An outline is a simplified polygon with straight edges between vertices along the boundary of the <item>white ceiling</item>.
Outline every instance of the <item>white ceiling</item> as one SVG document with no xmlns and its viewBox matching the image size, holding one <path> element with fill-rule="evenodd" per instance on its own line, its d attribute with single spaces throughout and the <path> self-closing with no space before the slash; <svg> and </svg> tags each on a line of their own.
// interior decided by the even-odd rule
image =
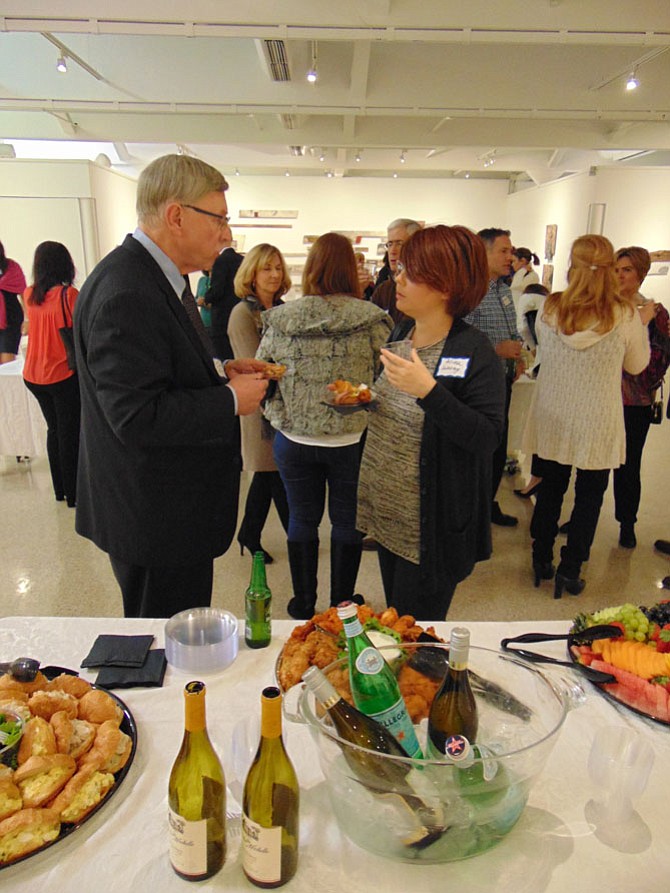
<svg viewBox="0 0 670 893">
<path fill-rule="evenodd" d="M 518 185 L 544 182 L 594 166 L 670 166 L 670 0 L 524 0 L 455 2 L 451 0 L 234 0 L 113 0 L 4 0 L 0 20 L 0 135 L 22 157 L 25 139 L 107 143 L 90 148 L 93 159 L 102 151 L 120 169 L 133 173 L 164 152 L 183 151 L 202 157 L 227 173 L 297 175 L 436 177 L 508 177 Z M 291 78 L 282 84 L 272 80 L 265 50 L 267 41 L 282 41 Z M 305 81 L 315 48 L 319 79 L 314 86 Z M 629 93 L 624 84 L 634 69 L 641 86 Z M 67 74 L 55 69 L 60 54 L 67 58 Z"/>
</svg>

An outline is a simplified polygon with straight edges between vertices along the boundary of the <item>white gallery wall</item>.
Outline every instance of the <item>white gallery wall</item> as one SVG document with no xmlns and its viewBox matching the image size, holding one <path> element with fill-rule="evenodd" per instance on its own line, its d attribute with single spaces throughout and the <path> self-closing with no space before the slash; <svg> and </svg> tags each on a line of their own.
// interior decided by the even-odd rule
<svg viewBox="0 0 670 893">
<path fill-rule="evenodd" d="M 586 230 L 590 204 L 604 204 L 603 232 L 615 245 L 640 244 L 652 250 L 670 248 L 670 173 L 659 171 L 598 169 L 593 175 L 581 174 L 509 195 L 505 180 L 277 177 L 229 177 L 228 203 L 233 231 L 243 251 L 264 240 L 277 245 L 291 263 L 301 266 L 308 248 L 303 238 L 331 230 L 383 232 L 389 220 L 402 216 L 433 223 L 462 224 L 476 230 L 490 225 L 511 229 L 514 244 L 527 246 L 543 259 L 546 224 L 556 224 L 558 233 L 554 267 L 554 288 L 564 287 L 571 241 Z M 77 266 L 79 286 L 96 261 L 121 241 L 135 226 L 135 182 L 126 176 L 88 162 L 45 162 L 8 160 L 0 161 L 0 237 L 9 256 L 17 259 L 29 276 L 35 246 L 46 238 L 61 241 L 69 247 Z M 644 292 L 670 305 L 670 277 L 648 277 Z M 297 210 L 297 218 L 262 221 L 239 217 L 240 211 Z M 376 256 L 377 239 L 364 239 L 370 259 Z"/>
</svg>

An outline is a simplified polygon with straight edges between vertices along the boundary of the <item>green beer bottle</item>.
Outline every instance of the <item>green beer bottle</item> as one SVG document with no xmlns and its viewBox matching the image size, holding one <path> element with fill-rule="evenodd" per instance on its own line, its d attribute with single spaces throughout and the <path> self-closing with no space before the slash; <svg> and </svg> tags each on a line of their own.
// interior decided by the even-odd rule
<svg viewBox="0 0 670 893">
<path fill-rule="evenodd" d="M 350 682 L 355 705 L 361 712 L 375 719 L 390 731 L 408 755 L 413 758 L 422 759 L 422 752 L 398 685 L 397 679 L 381 653 L 372 643 L 360 624 L 356 603 L 344 602 L 337 606 L 338 617 L 342 620 L 347 640 Z"/>
<path fill-rule="evenodd" d="M 250 583 L 245 594 L 245 641 L 249 648 L 262 648 L 269 645 L 271 638 L 271 592 L 267 584 L 265 568 L 264 555 L 262 551 L 257 551 L 253 557 Z"/>
</svg>

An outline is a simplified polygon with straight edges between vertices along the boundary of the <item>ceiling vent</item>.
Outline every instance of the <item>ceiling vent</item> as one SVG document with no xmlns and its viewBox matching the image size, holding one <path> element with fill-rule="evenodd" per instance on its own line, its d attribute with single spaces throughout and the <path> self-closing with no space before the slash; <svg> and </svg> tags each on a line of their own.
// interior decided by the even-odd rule
<svg viewBox="0 0 670 893">
<path fill-rule="evenodd" d="M 297 157 L 304 157 L 304 146 L 289 146 L 289 151 L 292 156 Z"/>
<path fill-rule="evenodd" d="M 0 158 L 12 159 L 16 158 L 16 153 L 13 145 L 5 143 L 0 143 Z"/>
<path fill-rule="evenodd" d="M 291 80 L 288 58 L 285 44 L 283 40 L 263 40 L 263 50 L 269 67 L 270 75 L 273 81 L 278 82 L 287 82 Z"/>
<path fill-rule="evenodd" d="M 297 126 L 297 121 L 295 116 L 291 114 L 280 114 L 279 117 L 282 125 L 284 129 L 289 130 L 295 130 Z"/>
</svg>

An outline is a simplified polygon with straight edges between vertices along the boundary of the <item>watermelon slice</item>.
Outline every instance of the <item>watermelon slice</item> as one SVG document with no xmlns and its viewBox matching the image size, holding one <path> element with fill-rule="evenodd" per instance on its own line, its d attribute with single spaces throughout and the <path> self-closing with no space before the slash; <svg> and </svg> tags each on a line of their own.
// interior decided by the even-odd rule
<svg viewBox="0 0 670 893">
<path fill-rule="evenodd" d="M 666 722 L 670 724 L 670 697 L 664 686 L 647 682 L 638 676 L 596 658 L 590 663 L 593 668 L 613 675 L 617 679 L 617 683 L 603 684 L 602 688 L 621 702 L 643 713 Z"/>
</svg>

